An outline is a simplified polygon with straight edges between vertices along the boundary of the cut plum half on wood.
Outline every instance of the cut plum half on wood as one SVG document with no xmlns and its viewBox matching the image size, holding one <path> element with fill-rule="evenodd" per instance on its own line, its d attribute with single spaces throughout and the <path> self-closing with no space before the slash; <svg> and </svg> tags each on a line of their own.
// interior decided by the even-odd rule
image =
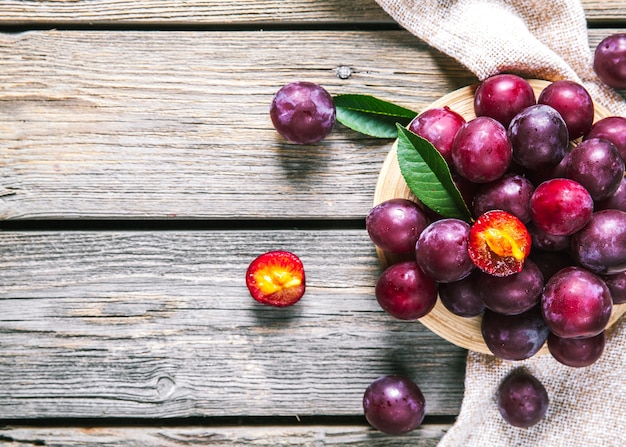
<svg viewBox="0 0 626 447">
<path fill-rule="evenodd" d="M 294 304 L 301 299 L 305 291 L 305 276 L 303 264 L 297 255 L 287 251 L 278 250 L 265 253 L 259 256 L 249 265 L 246 275 L 246 284 L 253 298 L 260 303 L 276 307 L 286 307 Z"/>
<path fill-rule="evenodd" d="M 471 259 L 478 268 L 489 274 L 501 277 L 519 273 L 522 269 L 526 258 L 530 252 L 532 241 L 530 234 L 524 224 L 515 216 L 507 212 L 499 210 L 493 210 L 483 214 L 475 221 L 470 230 L 468 248 L 468 252 Z"/>
</svg>

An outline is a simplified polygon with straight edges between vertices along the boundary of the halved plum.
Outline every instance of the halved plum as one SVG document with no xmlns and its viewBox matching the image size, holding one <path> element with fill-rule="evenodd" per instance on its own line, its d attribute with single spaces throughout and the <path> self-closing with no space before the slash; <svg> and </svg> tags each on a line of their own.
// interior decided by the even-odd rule
<svg viewBox="0 0 626 447">
<path fill-rule="evenodd" d="M 532 244 L 531 236 L 526 227 L 519 219 L 512 214 L 501 210 L 491 210 L 479 216 L 472 226 L 469 235 L 468 252 L 471 259 L 476 266 L 486 273 L 501 277 L 518 273 L 523 269 L 524 261 L 529 254 Z"/>
<path fill-rule="evenodd" d="M 303 265 L 298 256 L 288 251 L 277 250 L 265 253 L 259 256 L 249 265 L 246 275 L 246 284 L 253 298 L 261 303 L 276 307 L 285 307 L 297 303 L 305 292 L 305 277 Z"/>
</svg>

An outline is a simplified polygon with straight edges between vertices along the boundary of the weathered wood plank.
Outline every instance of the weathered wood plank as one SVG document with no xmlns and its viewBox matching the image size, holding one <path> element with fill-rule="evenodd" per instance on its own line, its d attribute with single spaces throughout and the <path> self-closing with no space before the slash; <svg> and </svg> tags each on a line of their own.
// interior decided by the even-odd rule
<svg viewBox="0 0 626 447">
<path fill-rule="evenodd" d="M 241 0 L 237 2 L 227 2 L 216 0 L 199 0 L 180 2 L 172 0 L 145 0 L 137 1 L 119 0 L 73 0 L 69 1 L 49 0 L 42 0 L 35 2 L 26 2 L 18 0 L 1 0 L 0 5 L 0 25 L 19 25 L 24 26 L 46 24 L 96 24 L 100 25 L 119 24 L 221 25 L 226 24 L 230 25 L 312 23 L 393 23 L 392 19 L 372 0 L 291 0 L 273 1 Z M 626 7 L 622 0 L 581 0 L 589 22 L 614 23 L 626 20 Z"/>
<path fill-rule="evenodd" d="M 440 424 L 426 424 L 403 436 L 390 436 L 375 431 L 365 426 L 310 426 L 230 427 L 138 427 L 122 428 L 108 427 L 86 428 L 48 428 L 8 427 L 0 428 L 0 441 L 4 441 L 15 447 L 31 447 L 35 445 L 44 445 L 50 447 L 93 447 L 99 446 L 116 447 L 170 447 L 210 445 L 215 446 L 248 446 L 253 445 L 261 447 L 332 446 L 379 447 L 405 447 L 409 445 L 416 447 L 435 447 L 449 426 Z"/>
<path fill-rule="evenodd" d="M 474 77 L 457 63 L 422 44 L 407 32 L 202 32 L 180 33 L 136 32 L 51 32 L 0 36 L 0 166 L 0 219 L 114 218 L 274 219 L 311 219 L 362 218 L 369 210 L 378 173 L 390 142 L 363 138 L 338 125 L 336 131 L 322 144 L 304 147 L 285 144 L 272 127 L 267 111 L 273 95 L 282 84 L 303 78 L 323 84 L 334 94 L 349 92 L 372 94 L 418 110 L 449 91 L 475 81 Z M 348 65 L 353 73 L 347 80 L 336 77 L 335 68 Z M 607 30 L 591 30 L 595 44 Z"/>
<path fill-rule="evenodd" d="M 369 209 L 377 176 L 390 142 L 363 138 L 340 126 L 323 144 L 305 147 L 284 144 L 271 125 L 268 112 L 273 94 L 283 84 L 303 79 L 321 83 L 333 94 L 348 92 L 373 94 L 419 110 L 445 93 L 475 80 L 455 62 L 420 43 L 407 32 L 368 33 L 364 32 L 58 32 L 52 31 L 0 36 L 0 162 L 3 172 L 0 182 L 0 219 L 77 218 L 323 218 L 362 218 Z M 353 72 L 349 79 L 339 79 L 334 73 L 338 66 L 350 66 Z"/>
<path fill-rule="evenodd" d="M 380 310 L 372 292 L 379 269 L 375 251 L 364 231 L 313 231 L 60 232 L 0 232 L 0 309 L 0 384 L 0 419 L 60 417 L 134 417 L 359 415 L 362 411 L 362 392 L 373 379 L 386 373 L 404 373 L 415 379 L 425 393 L 429 414 L 457 414 L 462 396 L 465 352 L 440 339 L 417 322 L 396 321 Z M 256 255 L 271 249 L 286 249 L 299 253 L 307 271 L 307 293 L 300 302 L 291 308 L 279 309 L 259 305 L 249 296 L 244 279 L 247 266 Z"/>
</svg>

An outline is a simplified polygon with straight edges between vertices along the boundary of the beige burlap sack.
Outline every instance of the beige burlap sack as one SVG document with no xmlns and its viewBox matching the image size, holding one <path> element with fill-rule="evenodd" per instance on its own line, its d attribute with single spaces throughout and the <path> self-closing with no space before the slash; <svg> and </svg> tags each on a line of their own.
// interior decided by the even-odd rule
<svg viewBox="0 0 626 447">
<path fill-rule="evenodd" d="M 626 430 L 622 422 L 626 406 L 626 317 L 610 330 L 605 353 L 597 363 L 587 368 L 571 368 L 560 364 L 547 355 L 519 362 L 500 361 L 491 356 L 468 352 L 464 398 L 458 420 L 440 442 L 439 447 L 513 447 L 519 446 L 566 447 L 626 447 Z M 502 71 L 510 71 L 524 76 L 550 80 L 569 79 L 582 83 L 595 100 L 617 115 L 626 116 L 626 103 L 620 95 L 599 81 L 592 68 L 593 54 L 589 46 L 585 14 L 579 0 L 376 0 L 399 24 L 433 47 L 456 59 L 481 79 Z M 505 423 L 500 416 L 495 401 L 495 392 L 500 381 L 512 370 L 523 365 L 544 383 L 551 401 L 547 415 L 540 423 L 528 429 L 515 428 Z"/>
</svg>

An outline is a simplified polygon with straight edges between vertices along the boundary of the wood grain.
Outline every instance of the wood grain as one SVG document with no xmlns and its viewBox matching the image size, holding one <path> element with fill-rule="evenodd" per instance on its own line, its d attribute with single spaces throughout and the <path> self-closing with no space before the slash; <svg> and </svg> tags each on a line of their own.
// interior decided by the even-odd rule
<svg viewBox="0 0 626 447">
<path fill-rule="evenodd" d="M 282 447 L 313 446 L 396 447 L 435 447 L 449 426 L 440 424 L 424 424 L 419 429 L 401 436 L 388 436 L 364 426 L 322 425 L 303 426 L 203 427 L 140 427 L 48 428 L 6 427 L 0 430 L 0 440 L 13 447 L 23 447 L 37 445 L 60 447 L 165 447 L 200 446 L 204 445 L 233 447 L 237 446 Z"/>
<path fill-rule="evenodd" d="M 284 143 L 271 126 L 268 110 L 273 94 L 282 85 L 302 78 L 323 84 L 331 93 L 365 93 L 392 101 L 418 111 L 446 93 L 477 80 L 453 60 L 424 45 L 405 31 L 373 32 L 294 31 L 290 32 L 71 32 L 49 31 L 0 36 L 0 169 L 0 219 L 361 219 L 369 209 L 376 179 L 391 142 L 364 138 L 340 125 L 327 140 L 317 145 L 300 147 Z M 352 71 L 348 79 L 336 77 L 336 68 L 344 66 Z M 605 30 L 591 30 L 594 44 L 605 34 Z"/>
<path fill-rule="evenodd" d="M 28 2 L 17 0 L 3 0 L 0 4 L 0 24 L 28 26 L 45 24 L 66 25 L 82 24 L 87 25 L 138 24 L 201 25 L 246 25 L 257 24 L 262 25 L 304 23 L 319 24 L 381 23 L 394 24 L 393 20 L 372 0 L 284 0 L 280 2 L 249 0 L 240 0 L 236 2 L 226 2 L 218 0 L 195 0 L 182 3 L 174 0 L 143 0 L 139 1 L 119 0 L 40 0 L 36 2 Z M 623 23 L 626 17 L 626 6 L 622 0 L 582 0 L 587 18 L 592 23 Z"/>
<path fill-rule="evenodd" d="M 436 336 L 418 322 L 397 321 L 381 311 L 372 292 L 379 270 L 376 253 L 365 231 L 293 231 L 71 232 L 0 232 L 0 303 L 0 352 L 0 419 L 62 417 L 143 417 L 349 415 L 362 415 L 362 394 L 369 383 L 382 374 L 405 373 L 421 386 L 427 398 L 429 414 L 457 414 L 462 396 L 465 352 Z M 307 293 L 297 305 L 283 310 L 260 305 L 249 296 L 244 280 L 247 264 L 259 254 L 270 249 L 288 249 L 301 256 L 307 276 Z"/>
<path fill-rule="evenodd" d="M 332 136 L 319 145 L 301 147 L 285 144 L 272 127 L 268 112 L 273 95 L 282 84 L 303 79 L 321 83 L 332 93 L 368 93 L 419 109 L 450 90 L 471 82 L 474 78 L 453 61 L 424 46 L 406 32 L 322 32 L 62 32 L 52 31 L 0 36 L 0 166 L 4 171 L 0 183 L 0 219 L 81 218 L 192 218 L 227 219 L 318 218 L 361 218 L 368 211 L 378 170 L 388 150 L 389 140 L 366 139 L 338 125 Z M 336 67 L 349 66 L 353 72 L 348 80 L 336 77 Z"/>
</svg>

